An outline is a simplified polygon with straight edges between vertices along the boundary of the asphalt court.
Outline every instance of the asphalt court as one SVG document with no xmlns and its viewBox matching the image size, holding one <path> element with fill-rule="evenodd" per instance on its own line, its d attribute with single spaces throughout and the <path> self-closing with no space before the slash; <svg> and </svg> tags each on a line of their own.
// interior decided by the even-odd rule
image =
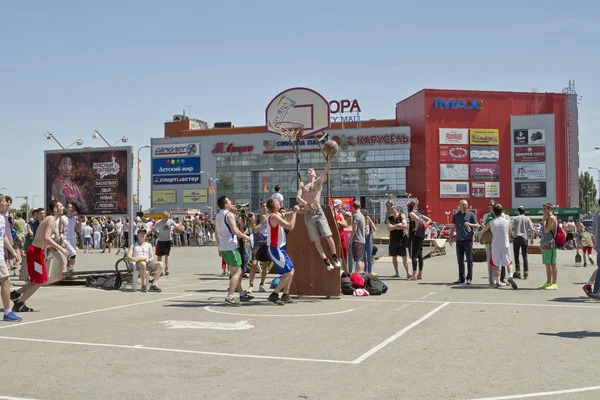
<svg viewBox="0 0 600 400">
<path fill-rule="evenodd" d="M 390 264 L 375 264 L 391 291 L 379 297 L 329 299 L 301 298 L 293 305 L 277 306 L 268 303 L 266 293 L 255 293 L 257 299 L 236 309 L 222 304 L 227 281 L 219 276 L 218 259 L 209 264 L 193 265 L 199 253 L 211 259 L 210 249 L 180 249 L 173 275 L 163 280 L 163 294 L 112 292 L 77 287 L 42 288 L 30 303 L 41 311 L 25 314 L 23 324 L 0 324 L 0 349 L 11 358 L 33 362 L 34 371 L 59 379 L 66 373 L 79 384 L 55 389 L 37 382 L 0 395 L 35 399 L 152 398 L 155 394 L 165 398 L 228 398 L 232 396 L 265 397 L 265 387 L 276 381 L 289 395 L 280 398 L 346 399 L 351 386 L 353 395 L 399 398 L 500 399 L 536 397 L 574 399 L 595 394 L 598 381 L 589 366 L 595 364 L 597 342 L 600 338 L 599 322 L 600 302 L 583 298 L 580 287 L 593 269 L 564 267 L 559 276 L 560 291 L 541 291 L 534 289 L 544 271 L 536 265 L 528 281 L 519 281 L 520 291 L 487 289 L 479 266 L 476 284 L 470 287 L 449 285 L 456 271 L 450 256 L 427 260 L 425 280 L 417 282 L 385 278 Z M 104 393 L 94 390 L 90 377 L 115 381 Z M 145 371 L 157 369 L 152 378 L 134 371 L 140 368 Z M 269 379 L 257 388 L 249 388 L 247 382 L 262 381 Z M 18 370 L 11 369 L 7 378 L 19 378 Z M 370 382 L 367 386 L 356 386 L 356 379 Z M 296 378 L 287 380 L 291 370 Z M 202 397 L 190 395 L 201 390 Z M 242 373 L 245 379 L 234 379 Z M 36 366 L 42 356 L 43 365 Z"/>
</svg>

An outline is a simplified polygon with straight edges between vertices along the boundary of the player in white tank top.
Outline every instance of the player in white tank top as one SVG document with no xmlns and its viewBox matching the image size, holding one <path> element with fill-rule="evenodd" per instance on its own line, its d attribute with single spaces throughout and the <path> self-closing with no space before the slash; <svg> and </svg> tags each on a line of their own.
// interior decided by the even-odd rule
<svg viewBox="0 0 600 400">
<path fill-rule="evenodd" d="M 160 292 L 162 291 L 158 285 L 159 280 L 163 269 L 163 263 L 156 260 L 154 248 L 151 244 L 146 242 L 146 232 L 145 228 L 141 228 L 138 232 L 137 239 L 130 245 L 127 256 L 127 260 L 135 264 L 136 268 L 140 270 L 141 291 Z M 150 281 L 150 287 L 146 279 L 147 272 L 153 275 L 153 280 Z"/>
</svg>

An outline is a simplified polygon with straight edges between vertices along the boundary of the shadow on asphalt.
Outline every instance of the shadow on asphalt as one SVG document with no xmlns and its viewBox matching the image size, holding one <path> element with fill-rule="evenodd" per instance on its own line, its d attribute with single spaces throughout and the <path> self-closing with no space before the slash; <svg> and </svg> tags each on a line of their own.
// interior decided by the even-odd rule
<svg viewBox="0 0 600 400">
<path fill-rule="evenodd" d="M 553 302 L 568 303 L 583 303 L 598 304 L 599 302 L 595 300 L 585 297 L 581 296 L 583 297 L 559 297 L 554 299 L 548 300 Z"/>
<path fill-rule="evenodd" d="M 600 339 L 600 332 L 580 331 L 574 331 L 572 332 L 568 332 L 546 333 L 538 333 L 539 335 L 548 336 L 554 336 L 562 338 L 577 339 L 582 339 L 592 337 L 599 337 Z"/>
</svg>

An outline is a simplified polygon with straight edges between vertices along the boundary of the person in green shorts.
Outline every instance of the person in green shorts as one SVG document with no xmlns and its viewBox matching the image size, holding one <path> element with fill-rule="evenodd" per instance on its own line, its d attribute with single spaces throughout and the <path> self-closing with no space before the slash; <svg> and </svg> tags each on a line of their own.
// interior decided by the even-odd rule
<svg viewBox="0 0 600 400">
<path fill-rule="evenodd" d="M 557 219 L 553 212 L 553 206 L 550 202 L 543 204 L 543 228 L 540 241 L 540 245 L 542 254 L 542 259 L 543 263 L 546 267 L 547 282 L 538 288 L 548 290 L 554 290 L 558 289 L 557 280 L 557 276 L 558 272 L 557 267 L 557 251 L 555 241 L 555 237 L 557 229 Z"/>
<path fill-rule="evenodd" d="M 245 291 L 241 290 L 241 273 L 242 259 L 238 245 L 238 237 L 248 242 L 250 238 L 238 229 L 235 219 L 235 215 L 232 211 L 232 206 L 231 202 L 226 196 L 222 196 L 217 200 L 217 204 L 220 210 L 215 219 L 216 239 L 219 251 L 219 253 L 229 268 L 231 272 L 228 293 L 225 303 L 230 305 L 240 307 L 240 301 L 249 301 L 254 298 Z M 239 289 L 240 295 L 239 299 L 233 297 L 236 288 Z"/>
</svg>

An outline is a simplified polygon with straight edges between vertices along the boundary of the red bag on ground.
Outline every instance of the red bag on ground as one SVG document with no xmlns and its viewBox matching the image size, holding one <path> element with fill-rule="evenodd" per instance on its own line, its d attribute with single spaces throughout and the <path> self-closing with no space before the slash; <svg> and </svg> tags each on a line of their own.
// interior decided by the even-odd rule
<svg viewBox="0 0 600 400">
<path fill-rule="evenodd" d="M 350 276 L 350 279 L 353 285 L 357 288 L 364 288 L 365 284 L 364 279 L 360 274 L 356 273 L 352 273 Z"/>
</svg>

